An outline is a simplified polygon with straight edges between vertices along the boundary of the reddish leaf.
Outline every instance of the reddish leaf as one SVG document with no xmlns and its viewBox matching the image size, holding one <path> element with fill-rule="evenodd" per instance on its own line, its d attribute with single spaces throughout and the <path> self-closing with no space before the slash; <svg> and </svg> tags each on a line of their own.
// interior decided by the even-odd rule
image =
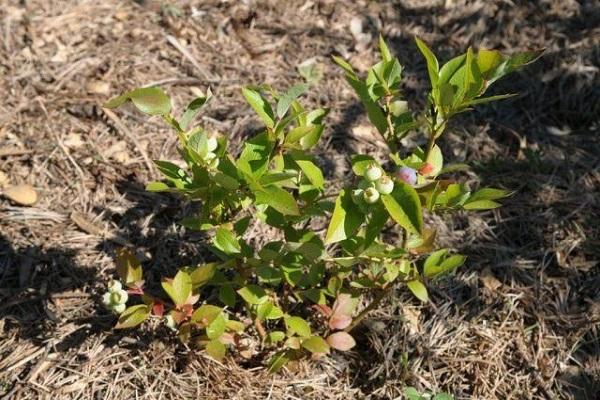
<svg viewBox="0 0 600 400">
<path fill-rule="evenodd" d="M 356 343 L 354 339 L 351 335 L 346 332 L 340 331 L 342 332 L 336 332 L 330 335 L 326 340 L 331 347 L 338 350 L 343 351 L 347 351 L 354 347 Z"/>
<path fill-rule="evenodd" d="M 332 313 L 332 308 L 324 304 L 316 304 L 313 306 L 317 311 L 321 312 L 324 316 L 329 317 Z"/>
<path fill-rule="evenodd" d="M 162 317 L 164 314 L 164 308 L 165 308 L 163 303 L 159 301 L 155 301 L 152 306 L 152 313 L 155 315 L 159 317 Z"/>
<path fill-rule="evenodd" d="M 347 315 L 334 315 L 330 318 L 329 323 L 330 329 L 334 329 L 339 330 L 344 329 L 350 325 L 352 321 L 352 317 L 351 317 Z"/>
</svg>

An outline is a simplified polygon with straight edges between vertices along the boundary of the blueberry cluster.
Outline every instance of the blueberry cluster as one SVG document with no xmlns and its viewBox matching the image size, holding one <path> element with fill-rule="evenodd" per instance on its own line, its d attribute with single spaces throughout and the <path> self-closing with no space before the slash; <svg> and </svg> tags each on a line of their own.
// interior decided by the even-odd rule
<svg viewBox="0 0 600 400">
<path fill-rule="evenodd" d="M 365 171 L 364 179 L 359 183 L 358 188 L 353 191 L 352 194 L 354 201 L 358 203 L 363 201 L 368 204 L 372 204 L 378 201 L 381 194 L 390 194 L 394 188 L 394 181 L 388 176 L 384 172 L 377 164 L 372 164 Z"/>
<path fill-rule="evenodd" d="M 103 304 L 109 309 L 114 312 L 118 314 L 122 313 L 126 307 L 126 303 L 128 299 L 128 293 L 122 288 L 122 284 L 118 281 L 113 281 L 109 282 L 108 288 L 108 292 L 104 294 L 103 299 Z"/>
</svg>

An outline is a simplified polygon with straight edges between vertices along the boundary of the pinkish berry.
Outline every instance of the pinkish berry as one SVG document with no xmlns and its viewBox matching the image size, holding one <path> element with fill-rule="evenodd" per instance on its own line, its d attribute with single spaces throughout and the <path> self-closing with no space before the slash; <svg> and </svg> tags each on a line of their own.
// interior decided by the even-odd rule
<svg viewBox="0 0 600 400">
<path fill-rule="evenodd" d="M 415 170 L 409 167 L 403 167 L 398 170 L 396 175 L 399 180 L 403 181 L 408 184 L 413 185 L 416 183 L 417 179 L 417 175 Z"/>
</svg>

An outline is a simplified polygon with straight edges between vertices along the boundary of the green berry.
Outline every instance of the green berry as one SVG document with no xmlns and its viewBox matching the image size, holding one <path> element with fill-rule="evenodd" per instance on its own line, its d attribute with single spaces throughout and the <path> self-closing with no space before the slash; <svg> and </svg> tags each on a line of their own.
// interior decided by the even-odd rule
<svg viewBox="0 0 600 400">
<path fill-rule="evenodd" d="M 110 307 L 112 303 L 111 301 L 111 297 L 112 293 L 111 292 L 107 292 L 103 295 L 102 302 L 106 307 Z"/>
<path fill-rule="evenodd" d="M 377 180 L 380 179 L 383 174 L 382 169 L 378 166 L 374 164 L 367 168 L 367 169 L 365 173 L 365 177 L 367 180 L 372 182 Z"/>
<path fill-rule="evenodd" d="M 126 305 L 124 304 L 118 304 L 114 306 L 113 305 L 112 309 L 115 313 L 120 314 L 124 312 L 126 308 Z"/>
<path fill-rule="evenodd" d="M 366 203 L 371 204 L 377 202 L 380 196 L 379 192 L 373 187 L 366 189 L 363 194 L 363 197 Z"/>
<path fill-rule="evenodd" d="M 394 187 L 394 183 L 392 179 L 391 179 L 387 176 L 383 176 L 376 182 L 375 186 L 379 193 L 382 194 L 389 194 L 393 191 Z"/>
<path fill-rule="evenodd" d="M 110 300 L 112 304 L 124 304 L 126 303 L 128 299 L 128 295 L 126 291 L 122 290 L 118 291 L 111 292 Z"/>
<path fill-rule="evenodd" d="M 111 292 L 116 292 L 122 290 L 122 283 L 116 280 L 111 280 L 108 284 L 108 291 Z"/>
<path fill-rule="evenodd" d="M 172 330 L 176 330 L 177 329 L 177 325 L 172 315 L 169 314 L 164 317 L 164 321 L 166 326 Z"/>
</svg>

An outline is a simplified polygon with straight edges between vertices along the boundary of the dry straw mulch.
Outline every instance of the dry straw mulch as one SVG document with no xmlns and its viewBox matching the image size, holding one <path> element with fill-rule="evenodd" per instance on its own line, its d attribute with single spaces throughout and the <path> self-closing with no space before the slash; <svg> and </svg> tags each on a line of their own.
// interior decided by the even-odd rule
<svg viewBox="0 0 600 400">
<path fill-rule="evenodd" d="M 0 3 L 0 185 L 28 183 L 38 191 L 39 201 L 32 207 L 22 207 L 0 198 L 0 396 L 7 399 L 118 399 L 245 398 L 296 399 L 400 398 L 404 385 L 451 392 L 459 399 L 595 399 L 600 390 L 600 216 L 599 73 L 600 11 L 595 1 L 550 0 L 444 1 L 157 1 L 25 0 Z M 328 56 L 341 53 L 362 69 L 374 60 L 373 43 L 380 29 L 405 65 L 405 93 L 413 105 L 422 105 L 427 73 L 411 39 L 419 34 L 444 60 L 470 45 L 515 50 L 545 47 L 548 51 L 540 62 L 501 85 L 503 90 L 524 93 L 518 98 L 482 108 L 459 119 L 442 142 L 453 161 L 474 160 L 474 172 L 463 176 L 475 184 L 493 184 L 517 191 L 501 209 L 490 213 L 440 217 L 430 222 L 442 224 L 440 242 L 455 246 L 470 257 L 461 272 L 432 286 L 432 303 L 423 306 L 401 290 L 360 328 L 360 347 L 350 354 L 295 365 L 286 373 L 271 377 L 258 365 L 219 364 L 181 345 L 165 331 L 150 326 L 134 332 L 113 332 L 114 319 L 97 305 L 104 282 L 114 273 L 113 250 L 129 243 L 146 256 L 147 276 L 152 279 L 187 263 L 203 260 L 203 238 L 174 224 L 190 207 L 174 197 L 144 193 L 142 185 L 157 174 L 149 160 L 176 158 L 176 138 L 157 120 L 144 117 L 130 109 L 107 113 L 99 105 L 110 96 L 140 85 L 160 85 L 173 95 L 175 105 L 181 107 L 199 90 L 210 86 L 217 97 L 200 119 L 209 129 L 229 135 L 235 145 L 260 127 L 239 93 L 240 84 L 266 82 L 282 88 L 298 79 L 294 66 L 313 56 L 324 68 L 321 87 L 312 91 L 307 101 L 333 107 L 319 157 L 333 179 L 346 177 L 348 151 L 381 151 L 356 101 Z M 352 21 L 362 29 L 360 36 L 350 33 Z"/>
</svg>

